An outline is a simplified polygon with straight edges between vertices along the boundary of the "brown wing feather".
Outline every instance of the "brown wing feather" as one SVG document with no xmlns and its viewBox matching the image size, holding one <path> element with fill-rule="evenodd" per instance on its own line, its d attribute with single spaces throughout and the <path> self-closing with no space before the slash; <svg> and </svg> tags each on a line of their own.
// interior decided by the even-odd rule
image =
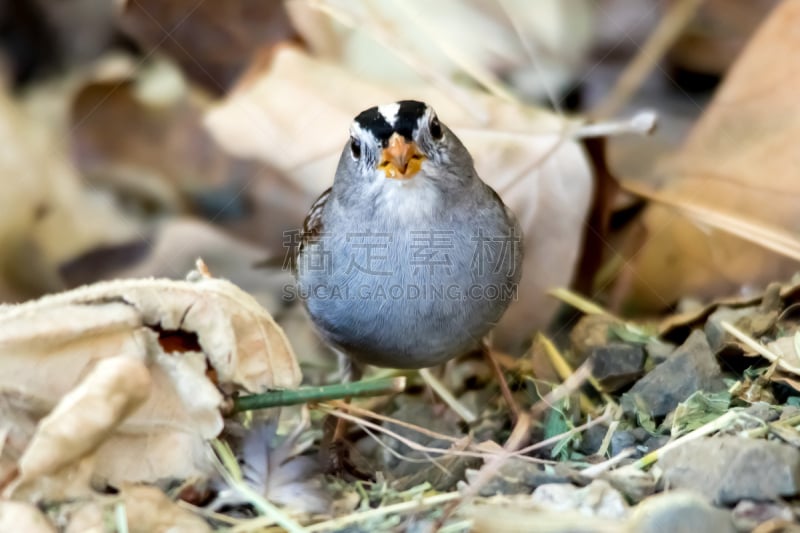
<svg viewBox="0 0 800 533">
<path fill-rule="evenodd" d="M 312 205 L 304 221 L 302 233 L 300 237 L 300 242 L 296 249 L 294 260 L 295 267 L 297 263 L 297 258 L 302 252 L 305 247 L 310 240 L 321 233 L 323 228 L 322 221 L 322 214 L 326 203 L 330 195 L 331 188 L 327 188 L 317 199 Z"/>
</svg>

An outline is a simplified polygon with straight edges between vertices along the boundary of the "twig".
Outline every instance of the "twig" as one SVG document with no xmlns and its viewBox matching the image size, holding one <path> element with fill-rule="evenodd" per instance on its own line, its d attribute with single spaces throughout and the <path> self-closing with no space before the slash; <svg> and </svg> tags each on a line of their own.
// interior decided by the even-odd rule
<svg viewBox="0 0 800 533">
<path fill-rule="evenodd" d="M 439 527 L 452 515 L 459 506 L 476 497 L 479 493 L 481 488 L 495 476 L 502 466 L 528 439 L 532 420 L 529 414 L 523 413 L 519 418 L 511 434 L 504 445 L 502 452 L 493 457 L 485 463 L 464 493 L 460 501 L 453 501 L 446 507 L 442 517 L 436 522 Z"/>
<path fill-rule="evenodd" d="M 409 438 L 404 437 L 395 432 L 381 426 L 360 418 L 330 408 L 323 405 L 317 406 L 322 410 L 337 417 L 350 421 L 361 427 L 367 427 L 373 430 L 384 434 L 392 438 L 414 450 L 430 454 L 453 456 L 458 456 L 478 458 L 486 460 L 495 456 L 496 452 L 477 451 L 436 448 L 421 445 Z M 544 460 L 531 457 L 521 457 L 519 458 L 528 462 L 546 464 L 554 464 L 554 461 Z M 472 444 L 471 448 L 481 450 Z M 569 432 L 561 435 L 562 439 Z"/>
<path fill-rule="evenodd" d="M 490 346 L 483 344 L 483 353 L 497 379 L 503 397 L 511 412 L 513 422 L 516 424 L 522 411 L 514 398 L 502 369 Z"/>
<path fill-rule="evenodd" d="M 441 433 L 436 432 L 420 426 L 384 415 L 378 414 L 373 411 L 337 400 L 330 402 L 330 404 L 338 409 L 350 412 L 354 414 L 394 424 L 406 428 L 435 439 L 449 441 L 456 444 L 464 439 L 454 437 Z"/>
<path fill-rule="evenodd" d="M 232 408 L 233 413 L 251 410 L 291 405 L 352 397 L 363 397 L 376 396 L 401 392 L 405 389 L 405 376 L 392 378 L 360 381 L 315 387 L 306 387 L 290 390 L 271 391 L 266 393 L 243 396 L 235 399 Z"/>
</svg>

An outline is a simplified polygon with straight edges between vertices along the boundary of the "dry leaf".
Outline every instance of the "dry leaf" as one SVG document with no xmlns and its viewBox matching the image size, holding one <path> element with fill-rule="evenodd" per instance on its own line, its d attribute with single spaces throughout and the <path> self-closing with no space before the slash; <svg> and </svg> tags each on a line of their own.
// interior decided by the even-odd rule
<svg viewBox="0 0 800 533">
<path fill-rule="evenodd" d="M 434 76 L 461 79 L 471 78 L 505 93 L 500 86 L 502 79 L 516 92 L 530 99 L 542 99 L 566 89 L 576 76 L 591 44 L 593 5 L 585 0 L 538 0 L 533 6 L 528 0 L 505 0 L 501 2 L 483 2 L 479 0 L 440 0 L 433 2 L 422 0 L 315 0 L 295 0 L 287 3 L 287 9 L 294 25 L 316 56 L 335 61 L 362 77 L 378 82 L 406 85 L 418 84 Z"/>
<path fill-rule="evenodd" d="M 141 66 L 134 65 L 131 59 L 109 56 L 95 65 L 93 77 L 85 82 L 75 96 L 71 109 L 70 136 L 73 157 L 78 168 L 93 185 L 113 190 L 120 203 L 136 205 L 144 212 L 162 211 L 183 212 L 191 208 L 196 211 L 209 211 L 214 218 L 222 218 L 242 208 L 236 200 L 244 184 L 255 177 L 258 169 L 254 164 L 231 157 L 219 148 L 202 126 L 202 117 L 209 100 L 188 84 L 177 66 L 165 60 L 153 59 Z"/>
<path fill-rule="evenodd" d="M 36 533 L 55 533 L 57 530 L 47 519 L 43 513 L 36 507 L 30 504 L 20 502 L 8 501 L 0 501 L 0 532 L 7 533 L 15 532 Z"/>
<path fill-rule="evenodd" d="M 800 224 L 796 199 L 799 181 L 796 140 L 800 134 L 800 114 L 796 113 L 796 95 L 800 86 L 800 57 L 796 52 L 800 44 L 800 35 L 795 30 L 800 20 L 800 3 L 783 1 L 772 13 L 759 30 L 717 91 L 708 109 L 694 128 L 684 147 L 660 170 L 667 179 L 663 192 L 679 202 L 706 207 L 731 216 L 747 219 L 776 228 L 793 228 Z M 675 210 L 652 204 L 644 213 L 643 222 L 648 232 L 648 239 L 634 257 L 631 300 L 641 308 L 661 309 L 687 294 L 709 298 L 734 292 L 743 287 L 764 285 L 770 281 L 787 278 L 798 268 L 797 262 L 721 231 L 702 227 Z"/>
<path fill-rule="evenodd" d="M 211 531 L 209 525 L 200 517 L 180 507 L 157 488 L 144 486 L 124 485 L 118 495 L 113 497 L 97 497 L 73 512 L 65 529 L 65 533 L 79 533 L 88 531 L 107 532 L 107 516 L 114 512 L 114 507 L 121 506 L 130 532 L 135 533 L 168 532 L 173 533 L 202 533 Z"/>
<path fill-rule="evenodd" d="M 0 430 L 24 412 L 34 417 L 51 412 L 38 426 L 20 462 L 24 472 L 49 472 L 76 457 L 88 457 L 95 446 L 93 473 L 96 481 L 117 485 L 124 481 L 150 481 L 170 477 L 186 478 L 209 472 L 204 441 L 217 436 L 222 429 L 222 391 L 262 392 L 270 388 L 295 388 L 302 379 L 292 351 L 281 329 L 254 299 L 224 279 L 202 278 L 193 282 L 150 279 L 100 283 L 15 306 L 0 307 L 0 398 L 17 398 L 0 403 Z M 103 369 L 136 364 L 147 366 L 147 376 L 134 380 L 137 373 L 125 372 L 126 386 L 111 386 L 120 374 L 107 374 Z M 80 434 L 85 443 L 59 447 L 54 457 L 46 446 L 30 451 L 33 444 L 55 438 L 56 431 L 64 442 Z M 139 401 L 148 380 L 153 384 L 143 404 L 125 419 L 123 414 Z M 89 402 L 91 415 L 83 419 L 76 405 Z M 107 368 L 98 362 L 125 357 L 129 362 L 109 362 Z M 18 442 L 9 452 L 25 447 Z"/>
<path fill-rule="evenodd" d="M 144 362 L 126 357 L 110 357 L 99 361 L 82 382 L 63 397 L 53 410 L 39 422 L 39 427 L 18 463 L 19 475 L 16 480 L 18 486 L 43 476 L 55 474 L 60 470 L 80 461 L 92 453 L 107 439 L 109 434 L 146 400 L 150 393 L 150 375 Z"/>
<path fill-rule="evenodd" d="M 68 82 L 43 85 L 25 94 L 24 100 L 12 96 L 0 87 L 0 143 L 4 148 L 0 153 L 0 171 L 4 191 L 0 199 L 0 301 L 14 301 L 38 296 L 45 292 L 63 289 L 56 268 L 59 263 L 101 243 L 108 244 L 130 239 L 139 232 L 138 224 L 123 218 L 113 205 L 95 191 L 86 190 L 69 162 L 65 140 L 67 102 L 72 93 L 72 84 Z"/>
<path fill-rule="evenodd" d="M 156 49 L 173 57 L 190 76 L 212 91 L 218 93 L 224 92 L 248 63 L 254 51 L 260 47 L 293 38 L 294 32 L 289 23 L 282 2 L 278 1 L 265 2 L 260 0 L 228 0 L 224 2 L 198 2 L 191 0 L 163 2 L 156 0 L 124 0 L 119 3 L 119 20 L 121 28 L 143 47 L 146 56 L 152 54 Z"/>
<path fill-rule="evenodd" d="M 195 219 L 179 217 L 165 220 L 153 227 L 153 233 L 120 246 L 96 250 L 62 267 L 61 271 L 64 278 L 71 286 L 92 282 L 98 279 L 160 277 L 173 278 L 193 268 L 196 258 L 201 256 L 210 269 L 216 276 L 227 279 L 252 296 L 273 315 L 283 310 L 286 304 L 283 298 L 283 286 L 295 284 L 291 272 L 259 269 L 253 267 L 268 257 L 285 253 L 282 248 L 269 250 L 251 245 L 233 238 L 213 225 Z"/>
<path fill-rule="evenodd" d="M 544 294 L 548 288 L 568 285 L 573 277 L 593 188 L 591 169 L 581 146 L 567 137 L 575 125 L 547 111 L 512 103 L 478 92 L 458 92 L 458 97 L 427 87 L 381 86 L 369 83 L 337 66 L 314 59 L 294 48 L 282 47 L 276 51 L 264 71 L 251 73 L 236 92 L 207 115 L 207 124 L 215 138 L 234 155 L 262 159 L 308 192 L 309 203 L 332 183 L 337 161 L 346 139 L 349 124 L 357 113 L 372 105 L 407 98 L 423 100 L 434 106 L 442 120 L 458 134 L 473 155 L 479 175 L 496 189 L 517 215 L 525 233 L 526 255 L 518 302 L 514 303 L 497 330 L 495 339 L 498 345 L 515 349 L 529 338 L 531 331 L 547 323 L 558 304 Z"/>
<path fill-rule="evenodd" d="M 706 0 L 695 19 L 684 32 L 670 51 L 669 58 L 673 65 L 692 72 L 714 75 L 723 75 L 738 56 L 759 24 L 780 0 Z"/>
</svg>

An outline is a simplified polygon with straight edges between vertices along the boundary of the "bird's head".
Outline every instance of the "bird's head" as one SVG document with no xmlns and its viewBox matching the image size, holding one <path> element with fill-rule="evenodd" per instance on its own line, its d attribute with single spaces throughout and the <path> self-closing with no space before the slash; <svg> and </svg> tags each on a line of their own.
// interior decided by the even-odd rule
<svg viewBox="0 0 800 533">
<path fill-rule="evenodd" d="M 434 110 L 423 102 L 406 100 L 372 107 L 356 116 L 350 128 L 350 138 L 342 154 L 340 173 L 344 170 L 352 178 L 372 187 L 377 186 L 403 187 L 420 180 L 429 181 L 444 189 L 451 188 L 471 179 L 474 173 L 471 157 L 461 142 L 438 118 Z"/>
</svg>

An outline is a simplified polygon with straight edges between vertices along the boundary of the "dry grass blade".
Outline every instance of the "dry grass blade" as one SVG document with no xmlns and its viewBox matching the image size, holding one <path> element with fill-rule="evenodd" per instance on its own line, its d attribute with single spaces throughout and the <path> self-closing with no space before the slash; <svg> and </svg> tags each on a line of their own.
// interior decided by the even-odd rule
<svg viewBox="0 0 800 533">
<path fill-rule="evenodd" d="M 594 302 L 575 292 L 563 287 L 548 290 L 548 294 L 588 315 L 601 315 L 616 318 L 615 316 Z"/>
<path fill-rule="evenodd" d="M 624 180 L 621 184 L 622 188 L 632 193 L 650 200 L 678 210 L 697 223 L 703 224 L 725 232 L 794 260 L 800 261 L 800 240 L 794 235 L 779 228 L 737 215 L 724 212 L 702 205 L 675 198 L 666 193 L 653 190 L 629 180 Z"/>
<path fill-rule="evenodd" d="M 548 359 L 558 375 L 565 383 L 576 373 L 562 355 L 549 338 L 539 332 L 536 338 L 536 342 L 543 347 Z M 579 399 L 581 411 L 588 414 L 595 412 L 597 407 L 588 396 L 581 392 L 579 392 Z M 585 362 L 581 374 L 586 373 L 585 379 L 591 382 L 594 381 L 590 374 L 590 368 Z M 552 401 L 547 403 L 552 406 Z M 594 382 L 595 388 L 597 388 L 596 382 Z"/>
<path fill-rule="evenodd" d="M 480 489 L 488 483 L 499 471 L 502 466 L 512 455 L 516 451 L 529 439 L 530 428 L 532 420 L 529 414 L 521 414 L 511 434 L 504 445 L 502 452 L 498 453 L 491 460 L 487 461 L 479 471 L 477 476 L 469 486 L 460 500 L 451 502 L 445 510 L 443 515 L 439 520 L 437 525 L 440 527 L 452 514 L 459 506 L 479 495 Z"/>
<path fill-rule="evenodd" d="M 457 414 L 468 424 L 472 424 L 477 420 L 477 416 L 473 413 L 465 406 L 455 398 L 451 392 L 447 389 L 443 383 L 432 375 L 429 369 L 426 368 L 418 370 L 420 375 L 428 386 Z"/>
<path fill-rule="evenodd" d="M 327 413 L 355 424 L 362 428 L 368 428 L 374 431 L 381 433 L 390 437 L 405 445 L 411 449 L 426 454 L 478 458 L 486 460 L 493 458 L 497 455 L 496 451 L 489 452 L 485 451 L 480 451 L 478 445 L 472 444 L 470 447 L 478 449 L 478 451 L 463 450 L 435 448 L 424 446 L 408 438 L 402 436 L 393 431 L 358 417 L 338 411 L 322 403 L 318 408 Z M 554 464 L 554 461 L 544 460 L 531 457 L 520 456 L 519 458 L 528 462 L 546 464 Z M 454 440 L 454 444 L 460 443 L 460 440 Z M 562 438 L 570 432 L 558 436 Z M 452 440 L 452 437 L 447 437 L 448 440 Z"/>
<path fill-rule="evenodd" d="M 711 434 L 731 426 L 741 419 L 750 420 L 761 424 L 765 424 L 762 420 L 738 410 L 730 410 L 715 419 L 671 442 L 654 451 L 649 453 L 634 463 L 624 468 L 643 469 L 658 461 L 664 454 L 689 442 Z"/>
<path fill-rule="evenodd" d="M 217 470 L 231 488 L 237 491 L 259 511 L 263 514 L 270 524 L 277 524 L 290 533 L 303 533 L 307 531 L 298 523 L 260 495 L 247 484 L 244 480 L 236 458 L 228 446 L 223 441 L 215 440 L 211 442 L 214 449 L 209 448 L 209 455 Z"/>
</svg>

